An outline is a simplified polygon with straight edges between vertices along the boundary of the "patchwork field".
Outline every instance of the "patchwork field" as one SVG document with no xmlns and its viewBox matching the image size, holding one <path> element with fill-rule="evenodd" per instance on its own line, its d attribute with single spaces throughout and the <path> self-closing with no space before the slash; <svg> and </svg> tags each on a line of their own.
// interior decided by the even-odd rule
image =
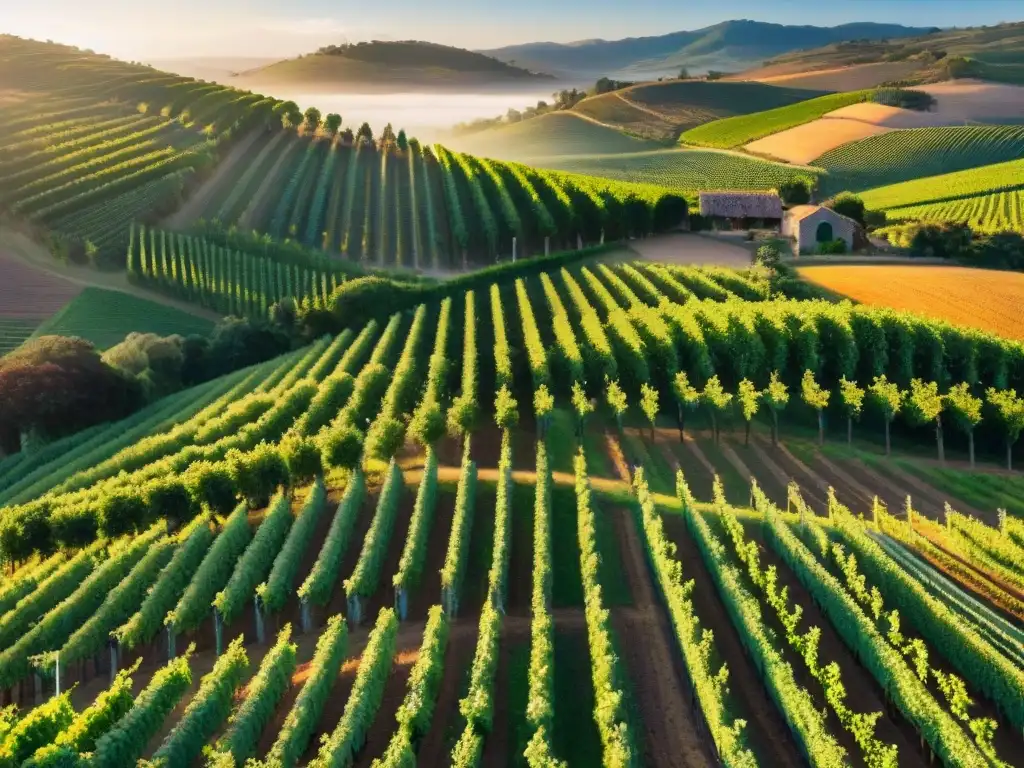
<svg viewBox="0 0 1024 768">
<path fill-rule="evenodd" d="M 753 83 L 692 81 L 672 81 L 657 83 L 647 83 L 585 99 L 574 107 L 573 111 L 638 135 L 664 139 L 675 139 L 679 133 L 695 126 L 721 118 L 765 110 L 787 105 L 822 94 L 809 91 Z"/>
<path fill-rule="evenodd" d="M 948 201 L 905 206 L 885 210 L 891 221 L 925 220 L 969 225 L 975 232 L 992 234 L 1003 232 L 1014 232 L 1024 234 L 1024 189 L 1015 189 L 953 199 Z"/>
<path fill-rule="evenodd" d="M 954 126 L 948 127 L 902 130 L 850 143 L 824 153 L 813 163 L 829 172 L 825 185 L 830 190 L 839 191 L 845 189 L 857 191 L 1014 160 L 1024 155 L 1024 126 Z M 942 194 L 942 185 L 932 185 L 938 190 L 932 194 Z"/>
<path fill-rule="evenodd" d="M 961 121 L 1020 122 L 1024 121 L 1024 86 L 967 79 L 953 81 L 923 85 L 915 87 L 934 96 L 937 102 L 934 112 L 938 116 L 945 119 Z"/>
<path fill-rule="evenodd" d="M 548 158 L 537 163 L 547 167 L 583 174 L 627 181 L 645 180 L 671 189 L 689 192 L 704 189 L 769 189 L 798 174 L 814 176 L 819 169 L 795 166 L 764 160 L 734 152 L 685 148 L 687 149 L 666 149 L 622 155 L 606 155 Z"/>
<path fill-rule="evenodd" d="M 855 265 L 801 267 L 798 271 L 802 277 L 835 293 L 865 304 L 910 311 L 922 315 L 976 328 L 1010 338 L 1024 339 L 1024 324 L 1021 319 L 1024 308 L 1024 277 L 1021 273 L 943 266 Z"/>
<path fill-rule="evenodd" d="M 679 140 L 685 144 L 723 148 L 733 148 L 742 146 L 758 139 L 808 123 L 840 108 L 867 100 L 872 91 L 855 91 L 822 96 L 782 107 L 753 114 L 727 118 L 703 125 L 683 133 Z"/>
<path fill-rule="evenodd" d="M 868 209 L 883 210 L 928 203 L 941 202 L 1020 188 L 1024 183 L 1024 158 L 950 173 L 910 180 L 865 191 L 861 195 Z"/>
</svg>

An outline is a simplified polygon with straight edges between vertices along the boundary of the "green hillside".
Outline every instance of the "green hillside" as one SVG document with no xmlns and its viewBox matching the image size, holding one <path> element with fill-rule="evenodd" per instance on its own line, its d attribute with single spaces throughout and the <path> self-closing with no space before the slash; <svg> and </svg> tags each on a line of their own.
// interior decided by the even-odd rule
<svg viewBox="0 0 1024 768">
<path fill-rule="evenodd" d="M 901 130 L 882 134 L 841 146 L 822 155 L 813 164 L 828 171 L 827 188 L 833 191 L 860 190 L 1008 161 L 1024 156 L 1024 126 L 955 126 Z"/>
<path fill-rule="evenodd" d="M 651 183 L 686 192 L 708 189 L 770 189 L 799 174 L 815 176 L 815 170 L 762 160 L 735 153 L 709 150 L 681 149 L 663 149 L 626 155 L 574 156 L 547 159 L 542 162 L 547 167 L 583 174 L 627 181 Z"/>
<path fill-rule="evenodd" d="M 917 179 L 864 191 L 861 196 L 868 208 L 878 210 L 887 210 L 893 208 L 965 198 L 1005 190 L 1024 188 L 1024 159 L 1012 161 Z"/>
<path fill-rule="evenodd" d="M 540 85 L 553 79 L 548 75 L 535 73 L 481 54 L 454 47 L 419 41 L 372 41 L 350 45 L 328 46 L 310 54 L 240 73 L 237 78 L 239 82 L 266 85 L 292 85 L 320 89 L 330 86 L 358 86 L 374 90 L 396 85 L 443 86 L 447 85 L 500 84 Z"/>
<path fill-rule="evenodd" d="M 32 337 L 48 335 L 76 336 L 86 339 L 102 350 L 119 344 L 130 332 L 187 335 L 193 334 L 207 335 L 213 330 L 214 322 L 181 310 L 122 292 L 91 287 L 87 287 L 62 309 L 36 329 Z"/>
<path fill-rule="evenodd" d="M 776 108 L 812 98 L 826 92 L 780 87 L 760 83 L 690 80 L 643 83 L 613 92 L 590 97 L 573 106 L 573 111 L 638 135 L 661 139 L 675 139 L 681 132 L 713 120 Z"/>
<path fill-rule="evenodd" d="M 1024 189 L 1013 189 L 971 196 L 946 201 L 886 209 L 887 217 L 892 221 L 924 220 L 968 225 L 976 232 L 986 233 L 1015 232 L 1024 235 Z"/>
<path fill-rule="evenodd" d="M 735 148 L 764 137 L 813 121 L 834 110 L 868 100 L 874 91 L 865 90 L 827 95 L 770 110 L 718 120 L 687 131 L 680 138 L 681 142 L 692 145 L 725 148 Z"/>
<path fill-rule="evenodd" d="M 658 143 L 629 136 L 614 128 L 601 125 L 567 111 L 550 113 L 517 123 L 485 131 L 458 141 L 458 147 L 465 151 L 505 159 L 525 161 L 545 157 L 602 154 L 625 154 L 652 150 L 660 147 Z"/>
</svg>

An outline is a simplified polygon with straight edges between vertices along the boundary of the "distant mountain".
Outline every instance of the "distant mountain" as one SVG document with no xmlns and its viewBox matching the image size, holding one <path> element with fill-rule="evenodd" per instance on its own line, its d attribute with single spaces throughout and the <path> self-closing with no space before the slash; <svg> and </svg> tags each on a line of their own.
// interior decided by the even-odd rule
<svg viewBox="0 0 1024 768">
<path fill-rule="evenodd" d="M 530 71 L 483 54 L 454 47 L 419 41 L 373 41 L 348 45 L 328 46 L 315 53 L 275 63 L 240 73 L 232 80 L 245 87 L 297 86 L 310 91 L 343 89 L 347 91 L 382 92 L 414 88 L 422 90 L 486 86 L 492 89 L 545 87 L 555 79 L 549 75 Z"/>
<path fill-rule="evenodd" d="M 769 58 L 795 50 L 819 47 L 842 41 L 901 38 L 931 32 L 935 28 L 913 28 L 895 24 L 855 23 L 833 27 L 791 26 L 746 20 L 734 20 L 693 31 L 681 31 L 659 36 L 632 38 L 610 41 L 601 39 L 580 41 L 566 44 L 543 42 L 479 51 L 499 60 L 565 77 L 598 75 L 619 76 L 656 76 L 675 72 L 684 65 L 696 73 L 712 69 L 731 71 L 752 67 Z"/>
<path fill-rule="evenodd" d="M 893 66 L 900 65 L 905 69 L 899 80 L 923 82 L 956 78 L 975 78 L 1024 85 L 1024 21 L 982 27 L 936 30 L 924 35 L 884 40 L 861 40 L 835 43 L 816 48 L 791 52 L 774 57 L 742 76 L 753 79 L 769 79 L 865 64 Z"/>
</svg>

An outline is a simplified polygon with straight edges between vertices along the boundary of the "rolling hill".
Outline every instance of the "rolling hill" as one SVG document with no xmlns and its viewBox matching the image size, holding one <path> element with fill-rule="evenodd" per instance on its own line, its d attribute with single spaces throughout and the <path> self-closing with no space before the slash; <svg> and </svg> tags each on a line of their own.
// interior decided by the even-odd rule
<svg viewBox="0 0 1024 768">
<path fill-rule="evenodd" d="M 746 20 L 733 20 L 697 30 L 673 32 L 665 35 L 614 40 L 586 40 L 570 43 L 539 42 L 482 51 L 486 55 L 529 68 L 561 75 L 657 76 L 669 73 L 676 74 L 682 65 L 696 72 L 714 69 L 732 71 L 758 65 L 767 58 L 800 49 L 813 48 L 849 40 L 882 40 L 922 34 L 930 30 L 890 24 L 856 23 L 834 27 L 790 26 Z"/>
<path fill-rule="evenodd" d="M 781 107 L 824 94 L 820 92 L 755 83 L 729 82 L 711 82 L 700 80 L 676 80 L 667 82 L 650 82 L 587 98 L 575 105 L 573 111 L 628 132 L 648 138 L 675 140 L 681 132 L 713 120 Z"/>
<path fill-rule="evenodd" d="M 343 87 L 347 89 L 358 88 L 369 93 L 412 87 L 420 89 L 486 86 L 492 88 L 536 87 L 554 80 L 551 76 L 530 71 L 482 54 L 454 47 L 419 41 L 404 41 L 392 42 L 375 41 L 357 44 L 325 47 L 315 53 L 239 73 L 231 82 L 247 87 L 298 86 L 316 91 Z"/>
<path fill-rule="evenodd" d="M 782 54 L 741 75 L 745 79 L 765 81 L 807 76 L 817 72 L 835 74 L 847 69 L 860 70 L 868 64 L 889 66 L 891 78 L 913 82 L 931 82 L 944 79 L 970 77 L 1007 83 L 1024 83 L 1024 21 L 985 27 L 943 30 L 920 35 L 832 42 L 821 47 Z M 828 80 L 816 78 L 811 81 L 814 87 L 835 87 Z"/>
</svg>

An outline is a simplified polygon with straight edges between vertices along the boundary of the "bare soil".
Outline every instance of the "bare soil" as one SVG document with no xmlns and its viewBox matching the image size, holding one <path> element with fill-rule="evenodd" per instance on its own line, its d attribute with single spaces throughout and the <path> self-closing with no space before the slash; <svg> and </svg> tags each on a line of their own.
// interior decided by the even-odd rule
<svg viewBox="0 0 1024 768">
<path fill-rule="evenodd" d="M 670 233 L 629 242 L 629 248 L 641 259 L 663 263 L 690 265 L 702 265 L 722 266 L 740 269 L 748 268 L 751 263 L 751 253 L 742 247 L 722 240 L 695 234 L 683 233 Z"/>
<path fill-rule="evenodd" d="M 612 614 L 619 650 L 625 665 L 634 701 L 640 713 L 639 721 L 633 723 L 634 732 L 642 735 L 642 746 L 645 764 L 655 766 L 713 766 L 702 737 L 697 717 L 691 708 L 679 667 L 668 643 L 672 634 L 664 614 L 656 600 L 642 545 L 629 510 L 620 508 L 606 511 L 614 517 L 621 555 L 634 600 L 635 608 L 614 608 Z M 677 676 L 666 672 L 675 668 Z"/>
<path fill-rule="evenodd" d="M 695 610 L 703 628 L 708 628 L 714 633 L 714 653 L 728 666 L 730 686 L 730 714 L 747 721 L 745 732 L 747 741 L 762 765 L 793 766 L 804 764 L 790 730 L 769 696 L 731 621 L 693 538 L 687 530 L 683 519 L 675 515 L 664 515 L 666 533 L 678 548 L 677 557 L 683 564 L 685 580 L 694 579 L 697 585 L 692 594 Z"/>
</svg>

